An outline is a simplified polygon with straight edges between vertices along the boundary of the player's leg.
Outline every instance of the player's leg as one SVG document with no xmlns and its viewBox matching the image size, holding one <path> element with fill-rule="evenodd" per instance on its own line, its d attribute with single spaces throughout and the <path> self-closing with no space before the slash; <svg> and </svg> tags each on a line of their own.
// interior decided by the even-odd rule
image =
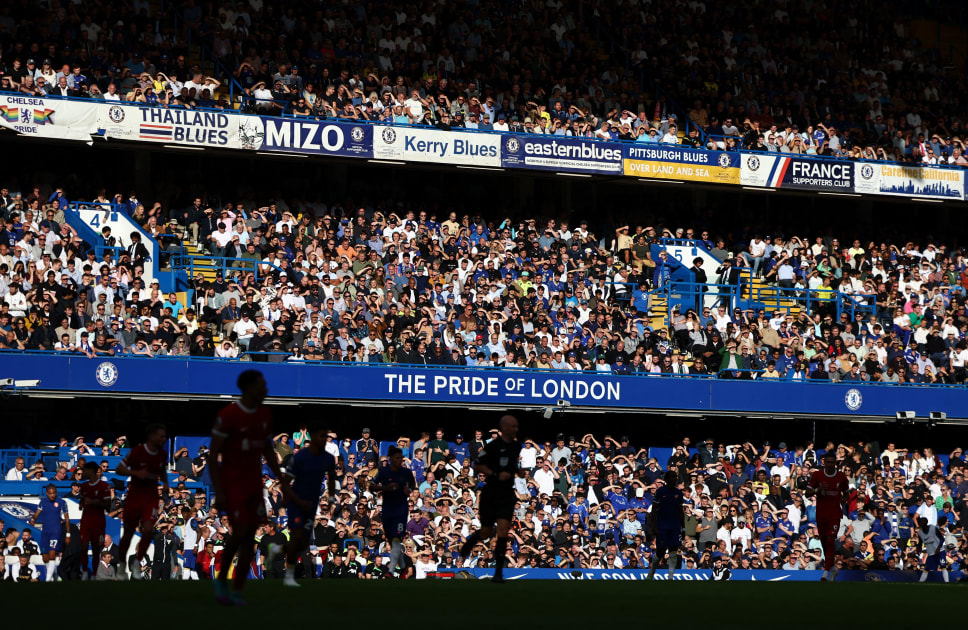
<svg viewBox="0 0 968 630">
<path fill-rule="evenodd" d="M 55 533 L 47 533 L 42 531 L 42 538 L 41 542 L 42 556 L 46 569 L 45 582 L 52 582 L 56 581 L 56 563 L 57 553 L 60 548 L 60 542 L 59 535 Z"/>
<path fill-rule="evenodd" d="M 244 602 L 241 599 L 241 592 L 244 586 L 255 555 L 255 535 L 257 527 L 252 523 L 247 523 L 237 529 L 240 542 L 236 553 L 237 561 L 232 584 L 232 603 L 243 606 Z"/>
<path fill-rule="evenodd" d="M 481 528 L 469 535 L 467 539 L 461 548 L 459 554 L 462 559 L 468 558 L 471 554 L 475 546 L 484 540 L 490 539 L 493 534 L 492 528 L 491 526 L 482 524 Z"/>
<path fill-rule="evenodd" d="M 290 529 L 291 537 L 286 550 L 286 567 L 283 585 L 296 587 L 300 586 L 295 579 L 295 571 L 299 557 L 309 545 L 309 537 L 306 527 L 295 527 Z"/>
<path fill-rule="evenodd" d="M 498 518 L 496 524 L 495 563 L 495 572 L 492 581 L 499 582 L 503 582 L 503 570 L 506 563 L 506 557 L 511 525 L 511 518 Z"/>
<path fill-rule="evenodd" d="M 653 581 L 656 570 L 665 556 L 667 552 L 666 548 L 657 546 L 653 555 L 649 570 L 648 579 Z"/>
<path fill-rule="evenodd" d="M 838 525 L 827 519 L 818 519 L 818 532 L 820 536 L 821 546 L 824 553 L 824 569 L 821 578 L 822 581 L 826 581 L 829 576 L 830 570 L 834 568 L 836 559 L 835 554 L 836 528 Z"/>
<path fill-rule="evenodd" d="M 471 534 L 462 546 L 460 552 L 460 557 L 464 559 L 468 558 L 476 545 L 484 540 L 490 539 L 493 535 L 493 525 L 497 519 L 497 513 L 496 506 L 493 495 L 485 489 L 481 492 L 479 508 L 479 512 L 481 527 L 475 532 Z"/>
<path fill-rule="evenodd" d="M 124 506 L 124 511 L 122 523 L 123 529 L 122 535 L 118 545 L 119 554 L 118 563 L 118 575 L 119 579 L 124 580 L 129 579 L 128 572 L 128 553 L 138 522 L 137 506 L 133 505 L 131 501 L 126 500 Z M 96 568 L 99 558 L 95 558 L 93 563 Z"/>
<path fill-rule="evenodd" d="M 81 562 L 87 566 L 87 555 L 89 545 L 92 551 L 92 558 L 90 564 L 90 576 L 93 581 L 103 548 L 104 540 L 104 534 L 103 530 L 94 535 L 88 546 L 82 543 Z"/>
<path fill-rule="evenodd" d="M 150 518 L 141 521 L 139 530 L 140 534 L 140 538 L 137 545 L 135 554 L 130 561 L 132 576 L 136 579 L 141 579 L 143 576 L 141 568 L 142 564 L 153 541 L 155 520 L 153 513 Z"/>
<path fill-rule="evenodd" d="M 97 566 L 97 559 L 100 555 L 94 554 L 94 563 L 88 562 L 88 551 L 94 545 L 97 552 L 97 548 L 94 542 L 90 527 L 82 521 L 80 525 L 80 538 L 79 561 L 81 568 L 82 574 L 87 574 L 89 579 L 93 580 L 95 571 Z"/>
<path fill-rule="evenodd" d="M 679 546 L 678 541 L 675 545 L 670 545 L 669 550 L 668 569 L 669 579 L 673 578 L 676 570 L 679 566 L 680 561 Z"/>
</svg>

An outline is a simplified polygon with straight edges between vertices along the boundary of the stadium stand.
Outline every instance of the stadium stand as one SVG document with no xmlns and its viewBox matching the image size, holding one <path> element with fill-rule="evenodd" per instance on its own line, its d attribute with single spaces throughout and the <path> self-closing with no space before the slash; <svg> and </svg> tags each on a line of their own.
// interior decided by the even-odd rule
<svg viewBox="0 0 968 630">
<path fill-rule="evenodd" d="M 963 387 L 968 376 L 968 265 L 956 233 L 908 224 L 888 238 L 855 238 L 857 225 L 801 231 L 797 216 L 770 230 L 685 216 L 678 225 L 592 215 L 586 220 L 481 203 L 479 212 L 386 199 L 361 203 L 322 194 L 297 198 L 259 189 L 163 204 L 126 189 L 27 187 L 10 175 L 0 186 L 0 352 L 140 357 L 149 362 L 181 357 L 276 363 L 328 362 L 570 371 L 746 380 L 826 381 Z M 966 167 L 964 73 L 932 36 L 944 20 L 965 23 L 964 8 L 956 3 L 753 1 L 742 8 L 693 0 L 541 1 L 331 5 L 299 0 L 290 3 L 135 0 L 130 3 L 14 3 L 0 11 L 0 93 L 397 125 L 586 137 L 608 142 L 674 144 L 714 151 L 757 151 L 835 159 Z M 919 570 L 927 560 L 913 521 L 922 516 L 943 526 L 946 565 L 957 580 L 967 553 L 965 455 L 866 442 L 798 445 L 706 442 L 632 447 L 628 439 L 589 435 L 528 438 L 515 488 L 518 498 L 510 557 L 514 567 L 632 569 L 654 563 L 646 516 L 663 470 L 675 470 L 687 493 L 685 568 L 707 568 L 720 557 L 733 569 L 814 569 L 821 559 L 814 500 L 802 493 L 819 456 L 831 450 L 851 482 L 851 498 L 837 539 L 844 569 Z M 456 569 L 459 544 L 480 524 L 473 455 L 494 432 L 483 428 L 471 439 L 330 434 L 339 456 L 339 507 L 320 502 L 311 552 L 302 560 L 303 576 L 380 578 L 388 555 L 374 498 L 365 486 L 396 444 L 417 476 L 406 541 L 411 576 Z M 107 532 L 116 541 L 126 480 L 114 472 L 129 444 L 124 436 L 0 450 L 0 528 L 5 580 L 49 580 L 29 519 L 37 497 L 53 482 L 76 520 L 79 468 L 94 459 L 115 490 Z M 165 510 L 171 555 L 152 554 L 143 572 L 207 579 L 218 566 L 226 531 L 207 485 L 207 437 L 174 437 Z M 81 210 L 121 216 L 131 234 L 92 229 L 75 218 Z M 267 475 L 265 501 L 276 532 L 288 526 L 278 483 Z M 274 449 L 284 466 L 306 436 L 281 433 Z M 163 294 L 157 270 L 185 274 L 187 284 Z M 81 562 L 67 544 L 60 577 L 78 578 Z M 262 553 L 253 574 L 274 575 Z M 490 552 L 467 567 L 494 566 Z"/>
<path fill-rule="evenodd" d="M 678 472 L 690 509 L 686 519 L 685 568 L 708 568 L 720 556 L 734 569 L 814 569 L 823 555 L 816 532 L 816 499 L 803 496 L 807 478 L 824 452 L 833 451 L 851 483 L 849 510 L 842 523 L 837 545 L 845 569 L 916 570 L 925 562 L 913 520 L 920 516 L 947 523 L 944 550 L 950 572 L 958 579 L 966 550 L 965 460 L 961 447 L 945 454 L 866 442 L 786 445 L 683 440 L 671 447 L 632 445 L 627 436 L 561 435 L 536 439 L 525 437 L 521 473 L 514 483 L 519 500 L 512 535 L 512 567 L 633 569 L 647 567 L 652 558 L 651 537 L 646 530 L 646 514 L 665 469 Z M 376 515 L 377 498 L 366 490 L 368 481 L 387 457 L 379 452 L 392 443 L 403 447 L 419 487 L 412 495 L 406 547 L 418 578 L 430 571 L 456 569 L 460 542 L 477 527 L 478 482 L 473 469 L 473 456 L 494 433 L 485 429 L 467 435 L 406 437 L 378 442 L 379 436 L 331 436 L 333 448 L 341 453 L 338 468 L 339 506 L 334 508 L 322 500 L 315 520 L 315 544 L 304 560 L 306 577 L 379 578 L 389 550 Z M 173 491 L 165 514 L 177 526 L 174 561 L 186 577 L 210 578 L 227 531 L 214 512 L 205 479 L 207 440 L 181 436 L 173 440 L 174 462 L 169 473 Z M 35 495 L 48 483 L 43 461 L 49 454 L 57 458 L 57 475 L 51 478 L 71 503 L 79 490 L 74 479 L 85 457 L 64 439 L 65 447 L 0 451 L 7 480 L 0 483 L 6 537 L 0 543 L 10 577 L 40 532 L 22 525 L 26 496 Z M 266 504 L 273 523 L 283 530 L 287 523 L 278 484 L 267 476 Z M 116 487 L 107 530 L 114 537 L 125 481 L 112 473 L 111 458 L 97 458 Z M 304 441 L 301 432 L 277 435 L 275 451 L 283 467 Z M 100 438 L 92 446 L 124 453 L 124 439 L 109 444 Z M 275 575 L 262 556 L 253 572 L 264 577 Z M 25 460 L 25 475 L 39 475 L 37 481 L 17 481 L 19 460 Z M 493 557 L 471 557 L 467 566 L 492 567 Z M 60 570 L 79 570 L 68 549 Z M 156 562 L 147 562 L 144 571 L 159 570 Z M 45 567 L 37 566 L 39 579 L 45 579 Z"/>
<path fill-rule="evenodd" d="M 968 271 L 962 251 L 942 243 L 842 242 L 831 234 L 808 238 L 730 232 L 729 243 L 706 230 L 634 225 L 609 226 L 530 218 L 495 217 L 382 207 L 352 208 L 308 202 L 228 203 L 216 209 L 196 198 L 188 207 L 146 209 L 137 199 L 112 205 L 157 241 L 166 265 L 182 266 L 191 277 L 187 292 L 161 294 L 156 278 L 146 287 L 140 272 L 147 262 L 139 240 L 106 232 L 95 236 L 103 257 L 72 228 L 65 212 L 74 212 L 63 191 L 18 193 L 5 189 L 0 248 L 0 349 L 102 355 L 240 357 L 256 361 L 334 361 L 587 370 L 616 373 L 949 384 L 965 383 L 968 323 L 965 305 Z M 679 250 L 701 254 L 680 262 Z"/>
<path fill-rule="evenodd" d="M 577 0 L 536 0 L 512 7 L 467 2 L 401 7 L 380 4 L 320 10 L 311 2 L 290 3 L 285 10 L 257 1 L 234 4 L 174 1 L 29 10 L 15 6 L 4 16 L 6 43 L 0 71 L 0 90 L 34 96 L 59 96 L 142 103 L 150 106 L 233 109 L 275 114 L 596 137 L 606 140 L 681 143 L 715 149 L 751 149 L 872 160 L 964 165 L 964 77 L 928 42 L 939 25 L 926 19 L 908 22 L 902 15 L 965 17 L 958 5 L 943 13 L 938 3 L 919 13 L 911 3 L 874 4 L 858 0 L 843 16 L 819 15 L 814 2 L 794 0 L 775 7 L 757 3 L 744 10 L 702 2 L 621 2 L 612 8 Z M 802 28 L 808 15 L 826 26 Z M 39 27 L 53 21 L 65 26 L 49 31 Z M 787 37 L 794 27 L 809 35 Z M 847 38 L 833 24 L 851 29 Z"/>
</svg>

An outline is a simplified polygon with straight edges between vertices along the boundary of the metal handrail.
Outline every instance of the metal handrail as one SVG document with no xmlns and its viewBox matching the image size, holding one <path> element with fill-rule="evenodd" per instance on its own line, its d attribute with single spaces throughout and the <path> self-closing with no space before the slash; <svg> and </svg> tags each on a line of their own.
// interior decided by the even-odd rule
<svg viewBox="0 0 968 630">
<path fill-rule="evenodd" d="M 259 267 L 263 265 L 268 266 L 282 273 L 283 269 L 271 263 L 245 258 L 237 258 L 188 254 L 182 253 L 172 254 L 170 264 L 173 269 L 179 269 L 187 271 L 190 277 L 194 277 L 196 267 L 207 269 L 214 269 L 221 272 L 224 278 L 230 272 L 250 271 L 254 273 L 255 282 L 259 282 Z M 210 261 L 215 265 L 195 265 L 204 261 Z M 251 265 L 251 270 L 246 265 Z M 235 263 L 243 263 L 241 266 Z"/>
</svg>

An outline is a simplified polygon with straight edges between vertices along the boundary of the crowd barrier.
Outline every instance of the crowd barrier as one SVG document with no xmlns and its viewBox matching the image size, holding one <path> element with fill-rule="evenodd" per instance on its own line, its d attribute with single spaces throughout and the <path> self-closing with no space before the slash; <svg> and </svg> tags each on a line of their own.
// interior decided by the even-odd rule
<svg viewBox="0 0 968 630">
<path fill-rule="evenodd" d="M 965 170 L 959 167 L 925 166 L 887 162 L 860 162 L 781 153 L 712 151 L 679 145 L 603 141 L 589 138 L 464 130 L 444 131 L 428 127 L 292 117 L 273 117 L 243 114 L 230 110 L 194 110 L 145 106 L 120 102 L 28 97 L 0 94 L 0 125 L 25 135 L 57 139 L 90 141 L 93 135 L 115 140 L 173 145 L 362 158 L 385 161 L 434 163 L 479 168 L 525 169 L 579 175 L 602 175 L 634 177 L 644 180 L 661 180 L 854 195 L 899 196 L 944 200 L 965 200 Z"/>
<path fill-rule="evenodd" d="M 257 368 L 265 374 L 272 398 L 310 402 L 411 403 L 467 407 L 570 408 L 591 411 L 621 410 L 700 414 L 708 413 L 767 414 L 777 417 L 895 418 L 898 411 L 914 411 L 917 417 L 928 418 L 931 412 L 943 412 L 951 419 L 968 417 L 965 386 L 931 386 L 803 381 L 755 381 L 667 375 L 617 375 L 600 373 L 515 369 L 308 362 L 281 363 L 177 357 L 148 358 L 121 356 L 88 358 L 80 355 L 0 352 L 0 376 L 40 381 L 29 393 L 49 392 L 55 395 L 130 395 L 154 398 L 160 394 L 190 397 L 236 396 L 236 378 L 242 370 Z"/>
</svg>

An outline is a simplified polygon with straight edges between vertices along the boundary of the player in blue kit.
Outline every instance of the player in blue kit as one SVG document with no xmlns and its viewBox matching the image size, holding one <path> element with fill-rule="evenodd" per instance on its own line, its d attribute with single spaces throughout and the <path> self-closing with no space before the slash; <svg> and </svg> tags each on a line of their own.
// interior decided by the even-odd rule
<svg viewBox="0 0 968 630">
<path fill-rule="evenodd" d="M 301 586 L 295 581 L 295 569 L 299 555 L 309 546 L 311 533 L 315 523 L 315 517 L 321 495 L 324 478 L 326 479 L 329 502 L 336 502 L 335 458 L 325 450 L 327 439 L 327 430 L 319 426 L 311 426 L 309 431 L 310 440 L 308 446 L 302 448 L 293 456 L 292 461 L 283 478 L 282 489 L 287 502 L 286 506 L 290 539 L 287 549 L 286 566 L 284 585 L 295 587 Z M 274 550 L 270 550 L 270 555 L 274 555 Z M 271 562 L 267 558 L 267 567 Z"/>
<path fill-rule="evenodd" d="M 371 489 L 382 494 L 382 520 L 385 539 L 391 542 L 391 552 L 389 565 L 387 570 L 392 574 L 398 570 L 403 553 L 402 541 L 406 533 L 406 525 L 408 518 L 408 495 L 416 486 L 412 471 L 403 466 L 403 453 L 399 447 L 391 447 L 388 451 L 389 465 L 380 468 L 371 485 Z"/>
<path fill-rule="evenodd" d="M 51 582 L 56 581 L 56 559 L 62 548 L 62 541 L 65 537 L 70 540 L 70 531 L 68 514 L 66 502 L 57 496 L 57 488 L 52 484 L 47 486 L 45 496 L 41 498 L 38 511 L 34 514 L 30 521 L 30 525 L 34 526 L 39 517 L 41 524 L 41 550 L 46 566 L 46 581 Z"/>
<path fill-rule="evenodd" d="M 652 508 L 656 513 L 655 520 L 656 537 L 654 553 L 649 572 L 648 579 L 653 580 L 656 569 L 668 550 L 669 555 L 668 568 L 670 579 L 678 566 L 679 557 L 678 553 L 681 543 L 681 534 L 684 524 L 684 516 L 683 512 L 684 496 L 681 490 L 676 487 L 678 483 L 678 476 L 676 472 L 671 471 L 666 473 L 664 477 L 665 485 L 655 492 Z"/>
</svg>

